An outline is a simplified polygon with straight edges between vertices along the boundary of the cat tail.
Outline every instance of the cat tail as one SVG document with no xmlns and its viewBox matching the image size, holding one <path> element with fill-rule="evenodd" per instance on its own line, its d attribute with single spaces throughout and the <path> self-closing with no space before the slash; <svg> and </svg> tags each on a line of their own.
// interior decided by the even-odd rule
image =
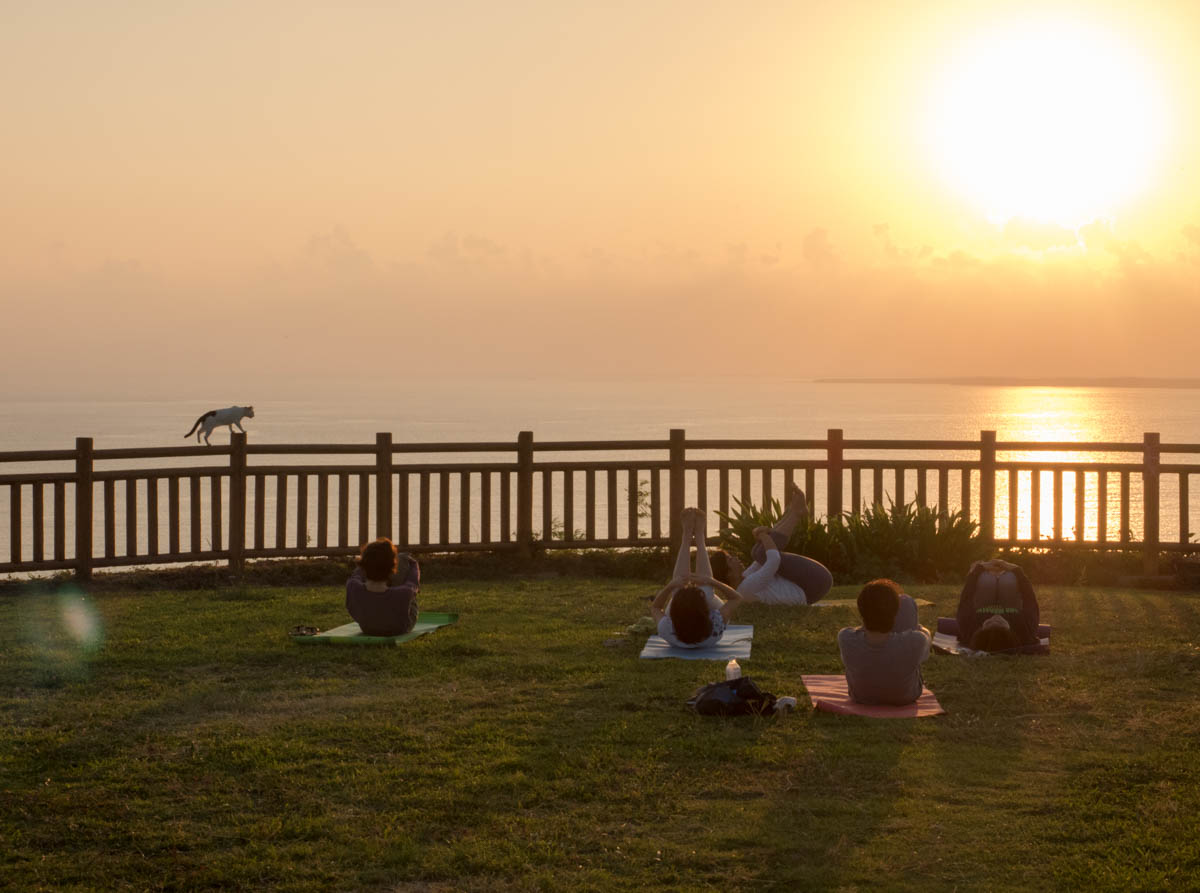
<svg viewBox="0 0 1200 893">
<path fill-rule="evenodd" d="M 197 430 L 205 419 L 215 414 L 215 411 L 210 411 L 203 414 L 196 421 L 188 432 L 183 436 L 187 439 Z"/>
</svg>

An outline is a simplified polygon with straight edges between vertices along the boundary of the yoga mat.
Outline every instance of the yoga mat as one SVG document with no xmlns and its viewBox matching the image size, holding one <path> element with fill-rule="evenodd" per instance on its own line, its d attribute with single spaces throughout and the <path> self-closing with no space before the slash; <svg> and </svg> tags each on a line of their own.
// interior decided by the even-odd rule
<svg viewBox="0 0 1200 893">
<path fill-rule="evenodd" d="M 293 640 L 299 644 L 377 645 L 394 646 L 410 641 L 444 626 L 455 623 L 459 616 L 453 613 L 421 612 L 413 629 L 408 633 L 395 636 L 372 636 L 364 635 L 356 621 L 310 636 L 293 636 Z"/>
<path fill-rule="evenodd" d="M 917 702 L 901 706 L 859 704 L 851 699 L 845 677 L 841 675 L 803 675 L 801 679 L 816 710 L 843 715 L 855 715 L 873 718 L 906 718 L 938 715 L 946 712 L 929 689 L 925 686 Z"/>
<path fill-rule="evenodd" d="M 727 661 L 732 658 L 745 659 L 750 658 L 753 632 L 753 625 L 727 626 L 720 640 L 713 646 L 706 648 L 681 648 L 670 645 L 661 636 L 653 635 L 649 637 L 639 657 L 645 659 L 674 658 L 688 660 L 718 660 Z"/>
<path fill-rule="evenodd" d="M 810 607 L 842 607 L 857 608 L 857 600 L 850 598 L 845 598 L 841 599 L 823 599 L 811 605 Z M 934 604 L 931 601 L 919 598 L 913 598 L 914 603 L 919 607 L 928 606 Z"/>
<path fill-rule="evenodd" d="M 1038 643 L 997 652 L 990 652 L 974 650 L 961 643 L 957 638 L 958 626 L 956 618 L 938 618 L 936 628 L 937 630 L 932 639 L 932 647 L 936 653 L 961 656 L 986 656 L 990 654 L 1048 654 L 1050 650 L 1050 641 L 1051 625 L 1039 623 L 1038 632 L 1040 639 Z"/>
</svg>

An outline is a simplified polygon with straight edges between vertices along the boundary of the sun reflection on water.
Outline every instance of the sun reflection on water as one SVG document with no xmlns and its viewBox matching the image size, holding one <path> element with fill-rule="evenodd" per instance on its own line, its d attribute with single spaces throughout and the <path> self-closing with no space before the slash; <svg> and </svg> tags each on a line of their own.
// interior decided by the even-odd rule
<svg viewBox="0 0 1200 893">
<path fill-rule="evenodd" d="M 1126 430 L 1123 420 L 1109 417 L 1098 402 L 1093 388 L 1012 387 L 1000 392 L 997 410 L 1004 420 L 997 437 L 1002 442 L 1113 442 L 1139 444 L 1141 438 Z M 1098 539 L 1102 472 L 1064 470 L 1061 475 L 1061 535 L 1064 540 Z M 1139 453 L 1086 450 L 1028 450 L 998 452 L 999 462 L 1050 463 L 1141 462 Z M 1032 471 L 1019 469 L 1015 474 L 1018 492 L 1015 533 L 1020 540 L 1033 538 Z M 1104 537 L 1112 541 L 1121 537 L 1121 474 L 1108 471 L 1105 475 Z M 1055 472 L 1039 471 L 1038 539 L 1047 539 L 1055 534 Z M 997 530 L 1003 537 L 1012 533 L 1011 471 L 998 474 L 996 516 Z M 1139 475 L 1129 476 L 1129 499 L 1140 504 L 1141 484 Z M 1140 519 L 1128 518 L 1133 535 L 1140 535 Z M 1082 519 L 1078 517 L 1078 486 L 1083 485 Z"/>
</svg>

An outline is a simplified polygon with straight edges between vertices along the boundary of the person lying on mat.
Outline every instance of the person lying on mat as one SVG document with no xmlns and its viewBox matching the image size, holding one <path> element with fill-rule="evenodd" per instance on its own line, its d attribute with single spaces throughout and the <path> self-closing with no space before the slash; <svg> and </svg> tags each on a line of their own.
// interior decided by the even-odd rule
<svg viewBox="0 0 1200 893">
<path fill-rule="evenodd" d="M 405 555 L 406 566 L 403 581 L 393 586 L 391 582 L 398 569 L 398 550 L 387 537 L 363 545 L 358 560 L 358 566 L 346 583 L 346 608 L 364 634 L 372 636 L 390 636 L 406 634 L 412 630 L 418 618 L 417 596 L 419 592 L 420 572 L 418 562 Z"/>
<path fill-rule="evenodd" d="M 1001 651 L 1038 643 L 1039 605 L 1031 583 L 1019 566 L 999 559 L 973 563 L 962 592 L 956 614 L 959 641 L 974 650 Z"/>
<path fill-rule="evenodd" d="M 788 507 L 773 527 L 757 527 L 754 532 L 756 543 L 751 552 L 753 563 L 746 569 L 737 557 L 722 550 L 714 550 L 711 560 L 718 579 L 736 588 L 743 598 L 767 604 L 805 605 L 815 603 L 829 592 L 833 583 L 832 575 L 823 565 L 811 558 L 783 551 L 798 523 L 807 517 L 808 509 L 805 493 L 793 484 L 788 489 Z"/>
<path fill-rule="evenodd" d="M 684 648 L 704 648 L 717 644 L 740 600 L 739 593 L 724 583 L 714 579 L 705 542 L 705 517 L 698 508 L 686 508 L 681 515 L 681 540 L 672 579 L 655 597 L 650 608 L 659 635 L 671 645 Z M 696 547 L 696 570 L 692 572 L 691 553 L 693 543 Z M 721 592 L 729 601 L 723 601 L 715 591 Z"/>
<path fill-rule="evenodd" d="M 843 628 L 837 636 L 850 696 L 861 704 L 903 705 L 915 702 L 922 694 L 923 684 L 920 666 L 930 655 L 931 637 L 929 630 L 919 624 L 916 603 L 902 592 L 899 585 L 890 579 L 877 579 L 865 585 L 856 600 L 863 623 L 859 628 Z"/>
</svg>

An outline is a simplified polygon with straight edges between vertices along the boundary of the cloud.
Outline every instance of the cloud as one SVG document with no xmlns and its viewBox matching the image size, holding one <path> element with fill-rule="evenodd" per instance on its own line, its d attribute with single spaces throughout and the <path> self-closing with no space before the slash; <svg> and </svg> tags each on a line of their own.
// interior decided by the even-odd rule
<svg viewBox="0 0 1200 893">
<path fill-rule="evenodd" d="M 472 270 L 491 268 L 503 263 L 507 256 L 507 248 L 500 243 L 486 237 L 469 233 L 461 236 L 453 230 L 445 233 L 433 242 L 426 252 L 426 257 L 438 265 L 444 267 Z"/>
<path fill-rule="evenodd" d="M 803 241 L 803 255 L 810 265 L 820 270 L 829 268 L 837 264 L 837 257 L 834 252 L 825 228 L 818 227 L 809 231 Z"/>
<path fill-rule="evenodd" d="M 330 273 L 337 275 L 362 275 L 370 273 L 374 268 L 374 263 L 370 255 L 357 244 L 346 230 L 340 226 L 334 226 L 327 232 L 317 233 L 310 237 L 304 248 L 304 256 L 312 264 Z"/>
</svg>

